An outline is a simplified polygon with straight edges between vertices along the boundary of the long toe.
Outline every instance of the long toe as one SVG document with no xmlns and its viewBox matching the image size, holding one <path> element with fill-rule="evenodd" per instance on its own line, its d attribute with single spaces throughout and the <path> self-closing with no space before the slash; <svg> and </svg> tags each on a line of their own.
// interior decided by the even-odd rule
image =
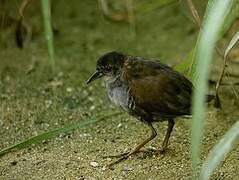
<svg viewBox="0 0 239 180">
<path fill-rule="evenodd" d="M 125 156 L 129 154 L 130 154 L 130 152 L 126 152 L 121 154 L 115 155 L 103 156 L 104 159 L 109 158 L 120 158 Z"/>
<path fill-rule="evenodd" d="M 115 165 L 127 159 L 128 159 L 131 154 L 129 153 L 126 154 L 120 157 L 117 161 L 113 162 L 106 166 L 110 169 L 113 170 L 114 169 L 114 165 Z"/>
</svg>

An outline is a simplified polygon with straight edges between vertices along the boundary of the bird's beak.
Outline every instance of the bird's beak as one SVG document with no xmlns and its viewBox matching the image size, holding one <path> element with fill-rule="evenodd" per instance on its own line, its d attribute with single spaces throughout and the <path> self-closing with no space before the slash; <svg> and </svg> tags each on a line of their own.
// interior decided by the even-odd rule
<svg viewBox="0 0 239 180">
<path fill-rule="evenodd" d="M 97 71 L 93 73 L 91 77 L 87 80 L 86 84 L 88 84 L 93 81 L 103 76 L 103 73 L 102 73 L 98 71 Z"/>
</svg>

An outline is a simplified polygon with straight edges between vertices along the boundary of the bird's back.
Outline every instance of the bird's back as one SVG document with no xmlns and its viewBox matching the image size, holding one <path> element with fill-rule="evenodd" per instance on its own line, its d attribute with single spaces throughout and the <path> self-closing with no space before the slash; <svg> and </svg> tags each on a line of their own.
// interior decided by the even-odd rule
<svg viewBox="0 0 239 180">
<path fill-rule="evenodd" d="M 169 67 L 157 61 L 153 60 L 147 60 L 142 58 L 130 56 L 125 62 L 123 68 L 122 81 L 126 83 L 130 90 L 130 94 L 133 98 L 135 105 L 135 113 L 139 115 L 147 114 L 153 118 L 157 117 L 168 118 L 173 118 L 177 116 L 190 114 L 191 99 L 192 91 L 192 83 L 185 77 L 179 73 L 175 71 Z"/>
</svg>

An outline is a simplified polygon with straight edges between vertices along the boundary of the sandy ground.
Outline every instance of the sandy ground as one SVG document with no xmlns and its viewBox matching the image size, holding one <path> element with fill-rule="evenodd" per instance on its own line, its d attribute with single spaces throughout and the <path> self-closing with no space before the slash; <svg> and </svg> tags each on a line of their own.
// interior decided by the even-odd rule
<svg viewBox="0 0 239 180">
<path fill-rule="evenodd" d="M 83 84 L 94 69 L 97 58 L 106 51 L 119 50 L 132 54 L 163 59 L 163 62 L 170 64 L 178 62 L 186 56 L 195 42 L 196 34 L 194 26 L 176 4 L 138 17 L 136 23 L 136 32 L 126 23 L 114 23 L 104 20 L 95 1 L 89 1 L 74 1 L 66 6 L 63 1 L 59 1 L 54 12 L 54 21 L 61 34 L 55 37 L 56 51 L 56 74 L 50 73 L 47 60 L 47 54 L 42 33 L 38 35 L 21 50 L 17 49 L 14 44 L 12 35 L 13 31 L 10 29 L 8 35 L 1 44 L 0 51 L 0 149 L 42 132 L 71 123 L 86 120 L 86 115 L 91 116 L 99 114 L 107 114 L 120 111 L 113 107 L 106 96 L 103 83 L 99 81 L 89 87 Z M 136 144 L 140 142 L 149 134 L 149 130 L 145 125 L 123 112 L 118 116 L 114 116 L 86 127 L 61 135 L 54 139 L 45 141 L 40 144 L 10 153 L 0 157 L 0 179 L 120 179 L 191 179 L 190 146 L 190 129 L 191 123 L 190 119 L 178 118 L 171 137 L 168 151 L 163 155 L 154 150 L 160 149 L 167 126 L 166 122 L 154 124 L 158 133 L 157 138 L 148 144 L 142 151 L 116 166 L 114 171 L 104 167 L 117 159 L 104 157 L 107 156 L 116 155 L 132 149 Z M 209 104 L 203 141 L 202 160 L 206 158 L 209 151 L 230 127 L 237 121 L 239 116 L 238 105 L 230 87 L 226 86 L 221 89 L 223 109 L 219 111 Z M 239 151 L 237 145 L 214 174 L 212 179 L 239 179 Z M 31 23 L 41 26 L 39 22 L 40 15 L 34 12 L 33 6 Z M 26 71 L 36 62 L 34 71 L 26 75 Z M 64 6 L 66 11 L 61 12 Z"/>
</svg>

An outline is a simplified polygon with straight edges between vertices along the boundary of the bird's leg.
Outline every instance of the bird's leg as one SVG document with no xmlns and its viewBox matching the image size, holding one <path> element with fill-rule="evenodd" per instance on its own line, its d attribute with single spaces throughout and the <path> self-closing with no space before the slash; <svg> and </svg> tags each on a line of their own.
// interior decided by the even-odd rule
<svg viewBox="0 0 239 180">
<path fill-rule="evenodd" d="M 143 141 L 143 142 L 136 146 L 134 150 L 130 152 L 126 153 L 123 154 L 121 158 L 117 160 L 117 161 L 110 164 L 109 167 L 111 167 L 116 164 L 117 164 L 122 161 L 126 159 L 130 156 L 134 154 L 139 151 L 142 147 L 156 137 L 157 133 L 153 126 L 151 122 L 146 122 L 146 124 L 150 127 L 151 131 L 151 133 L 150 137 L 149 137 Z"/>
<path fill-rule="evenodd" d="M 167 147 L 171 132 L 172 132 L 173 128 L 175 123 L 173 119 L 169 119 L 168 122 L 168 128 L 165 136 L 164 139 L 162 147 L 161 153 L 164 153 Z"/>
<path fill-rule="evenodd" d="M 136 146 L 136 148 L 127 155 L 129 156 L 137 152 L 146 144 L 156 137 L 157 133 L 153 126 L 151 122 L 147 122 L 147 124 L 150 128 L 151 129 L 151 133 L 150 137 L 149 137 L 143 141 L 143 142 Z"/>
</svg>

